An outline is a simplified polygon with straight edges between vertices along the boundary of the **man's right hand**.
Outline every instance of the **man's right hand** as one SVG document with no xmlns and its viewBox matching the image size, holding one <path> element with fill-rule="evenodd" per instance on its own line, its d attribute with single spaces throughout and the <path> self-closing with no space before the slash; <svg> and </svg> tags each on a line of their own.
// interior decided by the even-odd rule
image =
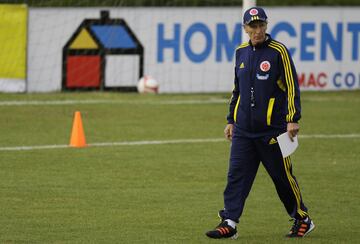
<svg viewBox="0 0 360 244">
<path fill-rule="evenodd" d="M 232 124 L 227 124 L 224 130 L 224 132 L 225 138 L 231 141 L 232 140 L 233 132 L 234 125 Z"/>
</svg>

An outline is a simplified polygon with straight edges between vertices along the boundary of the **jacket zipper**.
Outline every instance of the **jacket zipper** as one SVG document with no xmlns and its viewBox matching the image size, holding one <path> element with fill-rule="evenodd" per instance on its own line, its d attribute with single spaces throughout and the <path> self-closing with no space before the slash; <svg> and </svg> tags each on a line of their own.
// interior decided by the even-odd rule
<svg viewBox="0 0 360 244">
<path fill-rule="evenodd" d="M 253 58 L 252 58 L 256 50 L 255 46 L 254 48 L 253 46 L 252 51 L 254 52 L 250 57 L 251 60 L 250 61 L 251 66 L 250 71 L 250 128 L 252 132 L 253 130 L 253 125 L 252 114 L 253 110 L 255 107 L 255 97 L 254 82 L 255 84 L 254 78 L 254 74 L 253 76 L 254 71 Z"/>
<path fill-rule="evenodd" d="M 255 107 L 255 100 L 254 93 L 254 89 L 252 86 L 250 89 L 251 94 L 250 95 L 250 103 L 252 108 Z"/>
</svg>

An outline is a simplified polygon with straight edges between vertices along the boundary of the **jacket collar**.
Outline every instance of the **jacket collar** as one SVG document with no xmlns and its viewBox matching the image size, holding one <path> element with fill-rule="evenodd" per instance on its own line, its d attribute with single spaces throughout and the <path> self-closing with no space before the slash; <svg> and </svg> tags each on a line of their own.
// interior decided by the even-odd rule
<svg viewBox="0 0 360 244">
<path fill-rule="evenodd" d="M 268 34 L 266 34 L 266 36 L 265 41 L 255 46 L 252 45 L 251 40 L 249 40 L 249 44 L 250 46 L 255 48 L 258 49 L 262 48 L 267 47 L 269 43 L 270 43 L 272 39 L 270 35 Z"/>
</svg>

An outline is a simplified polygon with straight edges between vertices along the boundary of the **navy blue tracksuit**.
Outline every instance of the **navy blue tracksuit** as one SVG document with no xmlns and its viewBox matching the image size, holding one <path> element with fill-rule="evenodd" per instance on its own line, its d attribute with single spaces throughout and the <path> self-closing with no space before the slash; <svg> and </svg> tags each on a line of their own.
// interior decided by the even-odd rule
<svg viewBox="0 0 360 244">
<path fill-rule="evenodd" d="M 300 94 L 296 71 L 292 60 L 287 48 L 267 35 L 266 41 L 255 48 L 250 42 L 240 45 L 236 51 L 235 75 L 233 92 L 230 104 L 230 110 L 227 119 L 229 124 L 234 124 L 227 185 L 224 194 L 225 209 L 221 213 L 225 219 L 231 219 L 238 222 L 243 210 L 245 201 L 249 193 L 261 161 L 274 182 L 277 192 L 289 215 L 294 218 L 301 219 L 307 217 L 307 209 L 304 205 L 296 179 L 293 175 L 290 157 L 283 158 L 276 140 L 277 136 L 287 130 L 287 122 L 298 122 L 301 116 L 300 109 Z"/>
</svg>

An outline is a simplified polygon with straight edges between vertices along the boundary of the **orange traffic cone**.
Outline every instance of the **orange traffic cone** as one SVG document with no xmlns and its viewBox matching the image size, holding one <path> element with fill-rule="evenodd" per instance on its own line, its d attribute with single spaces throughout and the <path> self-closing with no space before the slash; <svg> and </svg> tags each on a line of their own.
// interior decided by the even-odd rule
<svg viewBox="0 0 360 244">
<path fill-rule="evenodd" d="M 87 145 L 86 143 L 84 131 L 82 123 L 81 115 L 79 111 L 76 111 L 74 116 L 74 120 L 72 130 L 70 142 L 70 146 L 73 147 L 86 147 Z"/>
</svg>

